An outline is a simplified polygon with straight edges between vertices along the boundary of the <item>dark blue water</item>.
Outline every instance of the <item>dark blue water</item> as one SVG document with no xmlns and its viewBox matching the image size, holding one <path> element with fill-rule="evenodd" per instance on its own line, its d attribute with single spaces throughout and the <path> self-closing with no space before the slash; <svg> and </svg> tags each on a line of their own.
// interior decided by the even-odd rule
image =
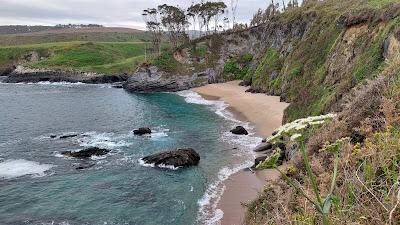
<svg viewBox="0 0 400 225">
<path fill-rule="evenodd" d="M 221 191 L 221 181 L 249 156 L 246 152 L 248 146 L 259 140 L 251 137 L 232 141 L 228 131 L 235 123 L 214 112 L 222 113 L 223 107 L 220 102 L 204 102 L 192 93 L 183 93 L 187 98 L 174 94 L 163 93 L 153 94 L 130 94 L 121 89 L 115 89 L 105 85 L 0 84 L 0 224 L 171 224 L 196 224 L 207 223 L 209 217 L 215 216 L 214 200 Z M 150 168 L 140 165 L 138 161 L 141 157 L 160 151 L 174 149 L 180 147 L 190 147 L 196 150 L 201 156 L 200 164 L 196 167 L 175 170 Z M 82 149 L 89 146 L 94 146 L 111 149 L 111 153 L 105 157 L 92 158 L 85 161 L 59 156 L 61 151 Z M 138 137 L 133 135 L 131 131 L 141 126 L 150 127 L 156 132 L 150 136 Z M 77 137 L 65 139 L 49 138 L 53 134 L 58 135 L 77 132 Z M 76 165 L 83 164 L 96 164 L 86 170 L 75 170 Z M 203 104 L 189 104 L 193 99 Z"/>
</svg>

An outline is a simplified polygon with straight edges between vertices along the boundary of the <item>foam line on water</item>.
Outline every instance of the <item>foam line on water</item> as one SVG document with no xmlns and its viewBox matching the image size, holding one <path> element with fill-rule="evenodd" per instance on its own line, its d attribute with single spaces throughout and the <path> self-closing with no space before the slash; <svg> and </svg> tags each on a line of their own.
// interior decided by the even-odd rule
<svg viewBox="0 0 400 225">
<path fill-rule="evenodd" d="M 181 167 L 177 167 L 170 165 L 160 164 L 156 166 L 155 165 L 154 163 L 146 163 L 141 157 L 138 161 L 138 162 L 141 166 L 155 168 L 155 167 L 168 169 L 175 170 L 179 169 Z"/>
<path fill-rule="evenodd" d="M 237 172 L 252 165 L 255 156 L 253 152 L 248 150 L 257 146 L 261 142 L 261 138 L 253 136 L 254 134 L 250 132 L 254 129 L 249 122 L 240 121 L 234 118 L 233 114 L 228 111 L 229 104 L 223 101 L 207 100 L 197 93 L 189 90 L 187 91 L 183 91 L 176 93 L 184 98 L 187 103 L 203 105 L 209 106 L 211 110 L 228 121 L 232 127 L 240 125 L 245 127 L 250 133 L 249 135 L 235 135 L 228 131 L 222 133 L 221 138 L 222 141 L 238 147 L 236 151 L 232 154 L 243 157 L 246 160 L 242 164 L 232 165 L 232 167 L 224 167 L 220 169 L 216 180 L 209 184 L 202 198 L 198 200 L 199 210 L 198 220 L 203 224 L 211 225 L 220 224 L 220 222 L 223 217 L 223 211 L 217 208 L 217 206 L 225 189 L 224 181 Z"/>
<path fill-rule="evenodd" d="M 226 110 L 229 106 L 230 105 L 224 102 L 225 101 L 215 100 L 207 100 L 197 93 L 193 91 L 187 90 L 183 91 L 177 92 L 178 95 L 184 98 L 186 102 L 191 104 L 206 105 L 210 107 L 216 114 L 230 121 L 231 121 L 242 124 L 243 122 L 238 120 L 234 118 L 233 114 Z"/>
<path fill-rule="evenodd" d="M 24 159 L 18 159 L 16 160 L 7 160 L 3 162 L 0 162 L 0 178 L 9 179 L 15 178 L 27 175 L 31 175 L 35 177 L 39 177 L 44 176 L 47 174 L 45 172 L 56 166 L 49 164 L 41 164 L 37 162 L 33 161 L 29 161 Z"/>
</svg>

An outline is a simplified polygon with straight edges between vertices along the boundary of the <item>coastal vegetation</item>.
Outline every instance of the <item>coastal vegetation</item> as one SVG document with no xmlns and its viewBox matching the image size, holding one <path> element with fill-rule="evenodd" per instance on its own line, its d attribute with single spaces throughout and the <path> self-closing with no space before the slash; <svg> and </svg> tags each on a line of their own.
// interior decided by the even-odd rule
<svg viewBox="0 0 400 225">
<path fill-rule="evenodd" d="M 278 169 L 281 173 L 281 179 L 266 183 L 264 190 L 257 199 L 248 205 L 245 224 L 365 224 L 397 224 L 400 219 L 399 159 L 400 155 L 399 134 L 399 102 L 400 28 L 400 4 L 395 0 L 378 1 L 374 0 L 331 0 L 317 1 L 309 0 L 299 4 L 293 0 L 284 10 L 272 3 L 267 9 L 258 11 L 252 22 L 253 27 L 227 31 L 200 38 L 182 45 L 169 54 L 161 56 L 163 62 L 174 63 L 174 68 L 167 71 L 179 74 L 211 68 L 219 73 L 217 80 L 243 79 L 243 84 L 250 86 L 248 91 L 279 95 L 282 101 L 291 102 L 284 115 L 285 125 L 265 141 L 273 147 L 262 153 L 266 159 L 255 165 L 256 169 Z M 209 51 L 194 58 L 192 48 L 205 43 Z M 211 56 L 216 59 L 211 64 L 206 63 Z M 194 62 L 202 62 L 202 67 L 195 66 Z"/>
<path fill-rule="evenodd" d="M 51 43 L 27 45 L 10 46 L 0 47 L 0 65 L 8 65 L 17 63 L 31 68 L 62 69 L 73 69 L 88 72 L 93 72 L 107 74 L 126 73 L 130 73 L 134 72 L 139 64 L 145 61 L 145 50 L 147 43 L 139 42 L 59 42 L 55 43 Z M 147 54 L 147 59 L 151 58 L 151 54 Z"/>
<path fill-rule="evenodd" d="M 313 19 L 306 36 L 294 43 L 294 47 L 288 54 L 276 53 L 275 61 L 269 47 L 265 50 L 256 67 L 244 78 L 255 87 L 267 92 L 279 94 L 283 100 L 292 102 L 285 113 L 286 124 L 265 141 L 285 147 L 283 152 L 276 148 L 268 152 L 269 157 L 257 165 L 258 169 L 274 168 L 280 170 L 282 179 L 266 183 L 264 190 L 257 199 L 249 204 L 245 224 L 398 224 L 400 217 L 399 201 L 400 197 L 399 172 L 400 146 L 398 139 L 399 129 L 399 77 L 400 49 L 398 48 L 399 16 L 400 6 L 397 1 L 369 1 L 327 1 L 309 1 L 300 7 L 295 7 L 274 17 L 280 23 L 289 23 L 312 14 Z M 328 112 L 337 112 L 336 116 L 325 122 L 314 125 L 306 124 L 300 125 L 299 121 L 312 119 L 298 119 L 307 116 L 316 116 Z M 279 71 L 273 80 L 271 75 L 274 70 Z M 274 85 L 275 79 L 279 79 L 278 85 Z M 286 166 L 280 167 L 280 162 Z"/>
</svg>

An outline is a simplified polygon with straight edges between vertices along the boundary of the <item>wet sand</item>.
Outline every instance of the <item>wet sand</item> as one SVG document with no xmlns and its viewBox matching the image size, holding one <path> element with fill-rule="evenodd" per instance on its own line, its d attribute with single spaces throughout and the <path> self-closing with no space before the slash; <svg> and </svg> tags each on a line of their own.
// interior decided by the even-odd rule
<svg viewBox="0 0 400 225">
<path fill-rule="evenodd" d="M 207 99 L 212 100 L 222 100 L 229 104 L 229 110 L 234 114 L 237 119 L 251 122 L 255 127 L 256 131 L 256 135 L 264 138 L 270 136 L 272 132 L 282 124 L 283 112 L 288 105 L 279 101 L 279 97 L 262 94 L 253 94 L 244 92 L 247 88 L 238 85 L 239 81 L 226 82 L 228 83 L 210 84 L 202 87 L 191 89 Z M 242 224 L 245 214 L 246 208 L 242 205 L 253 201 L 263 189 L 266 180 L 272 180 L 278 178 L 278 173 L 274 170 L 265 170 L 254 173 L 247 171 L 241 171 L 233 175 L 223 183 L 226 188 L 217 206 L 224 214 L 221 223 L 223 225 L 237 225 Z"/>
</svg>

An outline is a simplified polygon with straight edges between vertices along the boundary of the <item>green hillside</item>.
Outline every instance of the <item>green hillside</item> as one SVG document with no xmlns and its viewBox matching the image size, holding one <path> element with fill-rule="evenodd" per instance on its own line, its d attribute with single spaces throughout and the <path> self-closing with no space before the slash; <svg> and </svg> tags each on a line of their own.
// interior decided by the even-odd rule
<svg viewBox="0 0 400 225">
<path fill-rule="evenodd" d="M 146 43 L 142 42 L 60 42 L 56 43 L 52 43 L 12 46 L 0 47 L 0 65 L 16 65 L 21 64 L 33 68 L 60 69 L 72 69 L 90 72 L 94 72 L 107 74 L 124 73 L 134 72 L 138 64 L 145 60 L 145 51 Z"/>
<path fill-rule="evenodd" d="M 62 42 L 81 41 L 104 42 L 143 42 L 149 40 L 149 34 L 145 32 L 132 33 L 106 32 L 71 32 L 69 33 L 60 31 L 60 33 L 49 33 L 27 34 L 4 35 L 0 35 L 0 46 L 20 45 L 35 44 L 47 43 Z"/>
</svg>

